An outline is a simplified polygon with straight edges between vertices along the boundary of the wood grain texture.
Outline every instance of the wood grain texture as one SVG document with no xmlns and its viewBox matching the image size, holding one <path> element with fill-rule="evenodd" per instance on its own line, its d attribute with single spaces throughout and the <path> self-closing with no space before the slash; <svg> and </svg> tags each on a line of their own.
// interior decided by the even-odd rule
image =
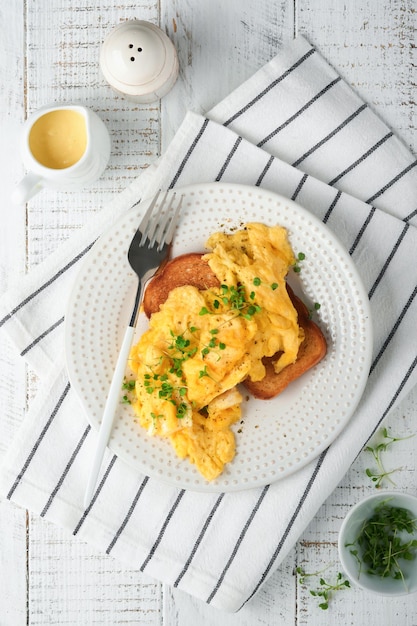
<svg viewBox="0 0 417 626">
<path fill-rule="evenodd" d="M 162 136 L 162 149 L 166 148 L 176 130 L 181 123 L 187 110 L 205 113 L 248 78 L 275 55 L 282 43 L 292 37 L 293 19 L 292 3 L 287 0 L 271 3 L 264 0 L 255 3 L 250 0 L 227 2 L 220 0 L 161 0 L 161 24 L 174 43 L 178 52 L 180 67 L 179 78 L 174 88 L 161 102 L 163 131 Z"/>
<path fill-rule="evenodd" d="M 303 0 L 298 3 L 298 31 L 304 33 L 355 90 L 395 131 L 411 149 L 415 154 L 417 150 L 416 123 L 416 105 L 415 90 L 417 79 L 417 51 L 415 34 L 417 26 L 417 6 L 414 0 L 395 0 L 382 2 L 354 0 L 348 3 L 327 1 Z"/>
<path fill-rule="evenodd" d="M 162 595 L 161 586 L 134 571 L 124 568 L 112 558 L 104 558 L 80 541 L 75 539 L 44 521 L 30 517 L 30 555 L 28 573 L 30 582 L 29 607 L 32 625 L 57 624 L 72 626 L 80 623 L 92 625 L 133 624 L 140 624 L 144 626 L 160 626 L 162 619 Z"/>
<path fill-rule="evenodd" d="M 417 8 L 414 0 L 352 0 L 348 3 L 331 0 L 227 0 L 140 0 L 136 2 L 87 1 L 53 0 L 38 3 L 15 0 L 0 6 L 3 54 L 1 58 L 0 127 L 2 140 L 1 177 L 3 185 L 0 272 L 0 290 L 4 292 L 17 276 L 41 262 L 94 213 L 154 161 L 171 140 L 188 109 L 204 113 L 265 63 L 297 32 L 303 32 L 363 98 L 382 116 L 413 150 L 417 151 L 416 118 L 416 46 Z M 279 570 L 273 574 L 250 603 L 235 615 L 225 615 L 181 592 L 167 588 L 101 554 L 48 523 L 4 501 L 0 502 L 0 626 L 74 624 L 172 626 L 321 626 L 331 624 L 379 626 L 417 626 L 416 598 L 388 600 L 366 595 L 355 589 L 337 591 L 326 614 L 309 592 L 316 582 L 300 585 L 294 569 L 299 566 L 312 573 L 329 565 L 324 576 L 333 581 L 339 570 L 336 542 L 339 526 L 350 506 L 375 489 L 364 473 L 372 459 L 363 451 L 339 486 L 322 507 Z M 13 186 L 23 173 L 17 147 L 20 125 L 26 116 L 45 103 L 77 101 L 93 108 L 108 126 L 113 143 L 110 164 L 102 178 L 84 192 L 43 192 L 32 200 L 23 211 L 17 212 L 8 200 Z M 134 18 L 160 23 L 177 47 L 181 71 L 176 86 L 161 102 L 141 107 L 115 94 L 100 75 L 97 58 L 102 41 L 116 24 Z M 0 340 L 0 461 L 35 395 L 37 382 L 1 335 Z M 386 457 L 387 468 L 402 467 L 393 477 L 397 488 L 416 492 L 417 437 L 401 441 Z M 417 390 L 385 421 L 391 432 L 399 436 L 416 433 Z"/>
<path fill-rule="evenodd" d="M 0 24 L 2 35 L 2 57 L 0 77 L 0 133 L 2 149 L 0 153 L 0 165 L 2 188 L 1 224 L 0 233 L 0 293 L 6 290 L 25 270 L 26 257 L 25 234 L 26 217 L 24 211 L 16 211 L 9 199 L 12 192 L 14 177 L 23 175 L 18 150 L 14 139 L 23 121 L 25 112 L 24 83 L 25 68 L 24 57 L 24 19 L 23 2 L 16 0 L 12 7 L 8 2 L 0 5 Z M 27 596 L 26 565 L 27 561 L 26 552 L 27 539 L 26 512 L 0 500 L 0 624 L 22 626 L 27 624 L 26 600 Z M 25 367 L 5 337 L 0 335 L 0 460 L 3 456 L 23 419 L 26 404 Z"/>
</svg>

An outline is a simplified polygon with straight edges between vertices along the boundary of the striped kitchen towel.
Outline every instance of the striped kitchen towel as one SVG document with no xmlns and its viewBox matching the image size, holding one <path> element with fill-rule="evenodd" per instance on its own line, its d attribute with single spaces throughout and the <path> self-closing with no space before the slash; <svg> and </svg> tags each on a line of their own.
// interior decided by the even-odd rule
<svg viewBox="0 0 417 626">
<path fill-rule="evenodd" d="M 189 113 L 161 159 L 45 262 L 0 299 L 0 324 L 23 356 L 45 382 L 3 462 L 0 475 L 0 492 L 4 497 L 45 517 L 126 564 L 226 611 L 236 611 L 249 601 L 281 562 L 382 421 L 416 382 L 417 347 L 414 340 L 417 317 L 417 211 L 417 162 L 404 145 L 338 75 L 302 36 L 283 48 L 275 58 L 205 116 Z M 63 361 L 65 303 L 80 265 L 99 234 L 142 197 L 149 197 L 157 188 L 179 188 L 190 184 L 216 181 L 260 186 L 295 200 L 324 222 L 337 235 L 355 263 L 369 296 L 374 326 L 374 349 L 368 385 L 354 415 L 338 438 L 308 466 L 272 484 L 235 493 L 200 493 L 173 487 L 137 472 L 108 451 L 96 493 L 86 511 L 82 506 L 85 483 L 97 434 L 91 429 L 70 386 Z"/>
</svg>

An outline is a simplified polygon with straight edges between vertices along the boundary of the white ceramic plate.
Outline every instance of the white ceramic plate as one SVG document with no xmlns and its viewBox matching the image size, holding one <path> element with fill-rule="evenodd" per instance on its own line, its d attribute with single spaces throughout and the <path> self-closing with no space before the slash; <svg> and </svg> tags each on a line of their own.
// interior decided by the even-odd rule
<svg viewBox="0 0 417 626">
<path fill-rule="evenodd" d="M 296 292 L 302 290 L 306 304 L 321 303 L 318 320 L 328 342 L 328 352 L 324 360 L 273 400 L 263 401 L 250 398 L 244 401 L 242 421 L 234 426 L 238 448 L 235 458 L 216 481 L 207 483 L 189 462 L 177 458 L 168 441 L 148 436 L 135 421 L 131 405 L 120 404 L 109 446 L 113 452 L 144 473 L 185 488 L 209 491 L 234 491 L 269 484 L 297 470 L 319 455 L 339 434 L 351 416 L 363 392 L 369 371 L 372 342 L 371 320 L 368 299 L 352 261 L 339 242 L 321 222 L 294 202 L 259 188 L 219 183 L 191 186 L 181 190 L 184 196 L 182 215 L 174 241 L 173 256 L 192 251 L 203 251 L 206 238 L 215 231 L 240 227 L 247 222 L 256 221 L 271 225 L 279 224 L 287 228 L 294 253 L 303 252 L 305 256 L 300 275 L 290 272 L 289 280 Z M 70 380 L 82 403 L 92 426 L 98 429 L 123 333 L 129 322 L 136 286 L 136 278 L 127 261 L 127 251 L 132 237 L 148 204 L 145 200 L 124 215 L 91 249 L 73 288 L 66 317 L 66 355 Z M 143 320 L 137 331 L 137 338 L 144 328 Z"/>
</svg>

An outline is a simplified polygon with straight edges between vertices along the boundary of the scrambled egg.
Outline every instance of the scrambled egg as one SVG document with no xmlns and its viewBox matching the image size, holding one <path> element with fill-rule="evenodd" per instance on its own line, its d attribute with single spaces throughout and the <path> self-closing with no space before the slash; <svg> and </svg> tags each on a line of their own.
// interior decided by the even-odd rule
<svg viewBox="0 0 417 626">
<path fill-rule="evenodd" d="M 233 460 L 235 453 L 235 438 L 230 426 L 240 419 L 242 397 L 236 386 L 249 376 L 254 381 L 262 380 L 265 374 L 262 358 L 278 353 L 275 369 L 277 373 L 296 359 L 304 335 L 297 322 L 297 314 L 285 288 L 285 277 L 295 258 L 284 227 L 270 227 L 257 223 L 250 223 L 234 234 L 214 233 L 205 244 L 210 251 L 205 257 L 220 283 L 220 287 L 201 291 L 191 286 L 178 287 L 172 290 L 159 311 L 151 316 L 148 329 L 131 351 L 130 364 L 136 378 L 134 410 L 140 424 L 150 435 L 168 438 L 179 458 L 188 458 L 208 481 L 213 480 L 223 471 L 225 464 Z"/>
</svg>

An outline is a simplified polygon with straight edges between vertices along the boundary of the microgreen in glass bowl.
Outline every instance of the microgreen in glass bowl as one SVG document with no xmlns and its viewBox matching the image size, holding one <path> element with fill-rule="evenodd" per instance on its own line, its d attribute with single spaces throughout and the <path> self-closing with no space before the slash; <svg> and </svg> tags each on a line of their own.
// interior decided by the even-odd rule
<svg viewBox="0 0 417 626">
<path fill-rule="evenodd" d="M 417 497 L 410 494 L 390 491 L 385 491 L 364 499 L 353 507 L 344 520 L 340 529 L 338 542 L 339 556 L 345 573 L 354 584 L 363 589 L 385 596 L 405 595 L 417 591 Z"/>
</svg>

